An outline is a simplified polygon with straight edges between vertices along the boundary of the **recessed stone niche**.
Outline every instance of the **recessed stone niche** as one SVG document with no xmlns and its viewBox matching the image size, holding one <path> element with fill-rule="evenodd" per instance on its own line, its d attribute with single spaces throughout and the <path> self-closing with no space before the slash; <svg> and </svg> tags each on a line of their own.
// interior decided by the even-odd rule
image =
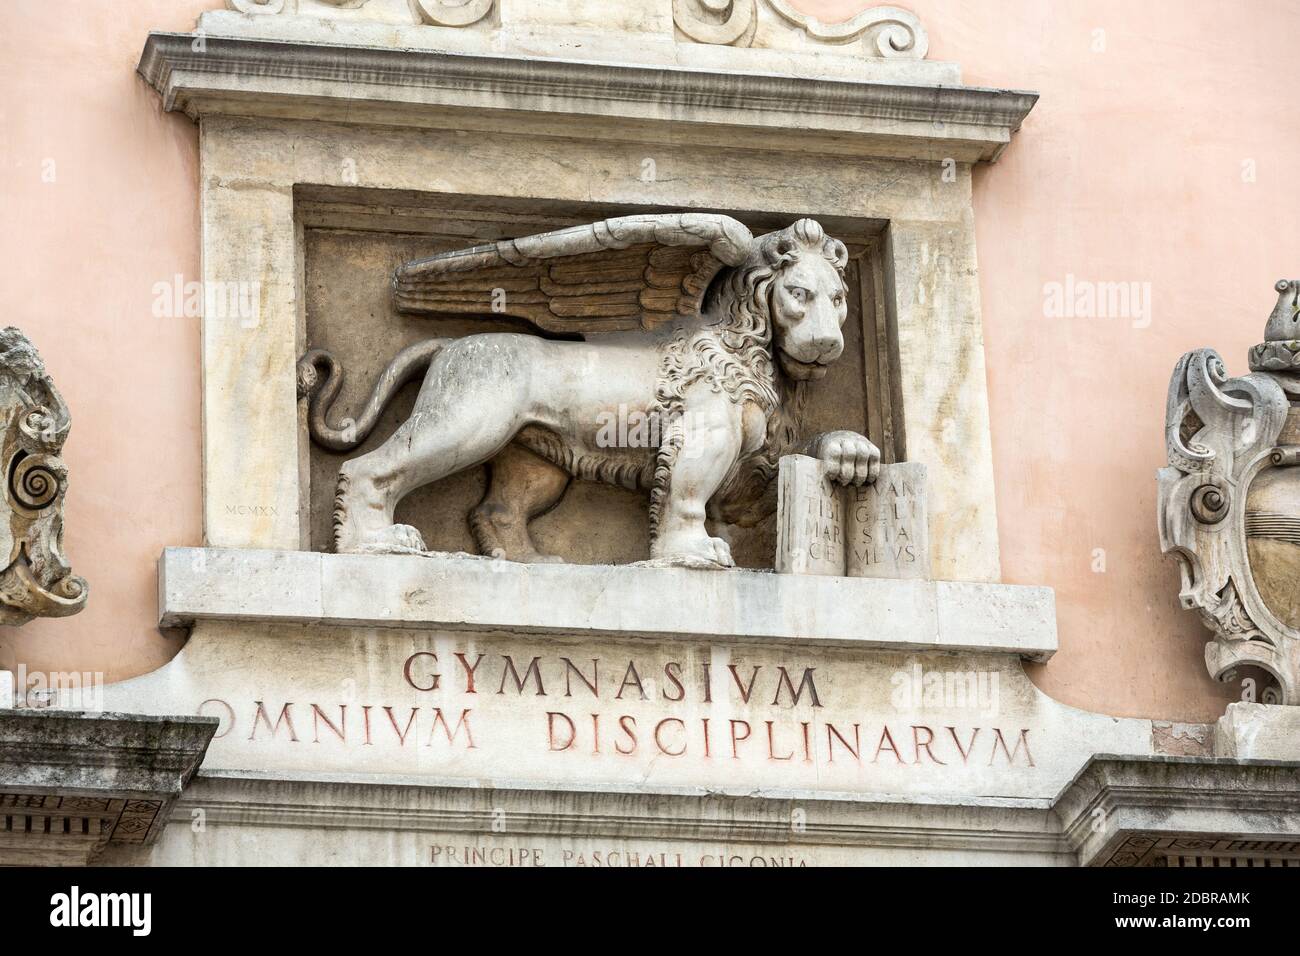
<svg viewBox="0 0 1300 956">
<path fill-rule="evenodd" d="M 517 320 L 492 315 L 470 318 L 402 314 L 392 305 L 392 270 L 403 262 L 478 243 L 516 237 L 614 216 L 655 210 L 623 205 L 513 201 L 492 198 L 374 191 L 375 190 L 299 190 L 295 205 L 303 236 L 306 347 L 327 349 L 340 360 L 346 376 L 332 419 L 355 418 L 384 367 L 401 348 L 428 337 L 455 337 L 485 331 L 541 331 Z M 880 281 L 878 239 L 881 224 L 859 220 L 829 221 L 822 215 L 823 225 L 850 245 L 850 312 L 844 328 L 845 353 L 824 379 L 809 386 L 799 428 L 804 437 L 843 428 L 869 435 L 890 462 L 902 454 L 900 429 L 892 421 L 890 397 L 897 339 L 886 325 L 877 322 Z M 538 547 L 576 564 L 628 563 L 649 558 L 646 495 L 602 484 L 574 480 L 558 506 L 532 524 Z M 485 492 L 486 464 L 416 490 L 400 506 L 397 519 L 417 527 L 432 550 L 475 552 L 466 516 Z M 380 423 L 359 450 L 338 454 L 309 442 L 310 547 L 331 552 L 335 483 L 341 462 L 377 447 L 409 416 L 420 383 L 412 381 L 387 408 Z M 775 516 L 752 528 L 723 526 L 713 531 L 728 537 L 739 566 L 771 570 L 775 551 Z M 716 209 L 741 220 L 757 234 L 787 225 L 795 218 Z"/>
</svg>

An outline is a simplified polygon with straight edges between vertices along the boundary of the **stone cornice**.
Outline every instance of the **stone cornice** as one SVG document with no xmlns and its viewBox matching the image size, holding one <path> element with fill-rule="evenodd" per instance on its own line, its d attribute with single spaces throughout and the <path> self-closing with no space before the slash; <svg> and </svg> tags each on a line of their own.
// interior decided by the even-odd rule
<svg viewBox="0 0 1300 956">
<path fill-rule="evenodd" d="M 0 814 L 13 821 L 0 832 L 0 865 L 66 863 L 85 864 L 110 844 L 146 846 L 158 838 L 178 798 L 200 765 L 218 725 L 214 718 L 189 716 L 168 717 L 39 709 L 0 710 Z"/>
<path fill-rule="evenodd" d="M 523 564 L 462 555 L 344 555 L 297 551 L 167 548 L 159 561 L 160 627 L 188 627 L 199 621 L 257 621 L 269 623 L 548 633 L 615 637 L 722 638 L 797 645 L 1008 653 L 1045 661 L 1057 650 L 1054 597 L 1050 588 L 994 584 L 791 575 L 739 570 L 716 572 L 660 567 Z"/>
<path fill-rule="evenodd" d="M 90 792 L 110 788 L 136 794 L 157 792 L 177 795 L 197 768 L 217 726 L 213 718 L 190 716 L 162 717 L 127 714 L 35 709 L 0 710 L 0 778 L 6 788 L 55 788 L 62 792 Z"/>
<path fill-rule="evenodd" d="M 1300 850 L 1300 763 L 1269 760 L 1208 759 L 1184 757 L 1126 757 L 1097 755 L 1055 800 L 1054 812 L 1067 841 L 1084 865 L 1142 865 L 1142 854 L 1164 841 L 1197 845 L 1188 852 L 1216 841 L 1249 843 L 1288 843 Z"/>
<path fill-rule="evenodd" d="M 1033 801 L 995 800 L 949 804 L 809 791 L 727 793 L 692 789 L 675 792 L 634 787 L 582 788 L 558 781 L 545 787 L 518 786 L 504 781 L 485 781 L 479 786 L 435 785 L 414 781 L 313 778 L 302 775 L 203 770 L 180 802 L 179 811 L 202 808 L 210 825 L 227 827 L 296 828 L 391 831 L 401 839 L 437 832 L 486 833 L 503 812 L 511 822 L 512 839 L 551 837 L 619 841 L 703 841 L 710 847 L 782 846 L 795 856 L 815 846 L 916 851 L 996 854 L 1003 862 L 1022 855 L 1039 863 L 1045 855 L 1065 864 L 1071 858 L 1046 808 Z M 792 833 L 790 821 L 795 810 L 807 817 L 797 834 Z"/>
<path fill-rule="evenodd" d="M 211 113 L 396 125 L 521 129 L 521 120 L 537 119 L 535 131 L 564 136 L 662 136 L 668 123 L 676 142 L 711 142 L 720 131 L 730 143 L 747 133 L 763 136 L 746 148 L 817 148 L 860 155 L 967 161 L 994 160 L 1037 100 L 1036 93 L 957 86 L 903 85 L 706 70 L 427 50 L 401 50 L 292 41 L 151 33 L 137 69 L 162 97 L 165 109 L 183 111 L 195 118 Z"/>
</svg>

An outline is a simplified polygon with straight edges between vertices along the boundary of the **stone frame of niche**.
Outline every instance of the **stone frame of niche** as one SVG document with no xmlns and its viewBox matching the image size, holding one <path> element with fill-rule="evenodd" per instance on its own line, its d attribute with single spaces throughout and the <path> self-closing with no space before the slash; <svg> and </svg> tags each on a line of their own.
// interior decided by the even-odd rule
<svg viewBox="0 0 1300 956">
<path fill-rule="evenodd" d="M 896 336 L 897 364 L 887 386 L 907 458 L 929 465 L 933 577 L 946 580 L 997 581 L 1000 573 L 971 188 L 972 164 L 996 158 L 1035 101 L 1035 94 L 959 87 L 824 81 L 709 71 L 212 37 L 196 52 L 189 34 L 153 34 L 148 39 L 139 69 L 171 109 L 183 110 L 200 122 L 202 278 L 212 288 L 243 282 L 256 293 L 257 318 L 205 316 L 202 326 L 204 531 L 209 546 L 293 550 L 310 547 L 309 441 L 293 368 L 305 345 L 303 196 L 362 199 L 368 217 L 395 214 L 381 199 L 390 195 L 484 197 L 546 209 L 567 203 L 664 210 L 738 210 L 779 221 L 809 216 L 859 225 L 861 234 L 878 236 L 877 315 Z M 655 177 L 644 179 L 645 160 L 654 160 Z"/>
</svg>

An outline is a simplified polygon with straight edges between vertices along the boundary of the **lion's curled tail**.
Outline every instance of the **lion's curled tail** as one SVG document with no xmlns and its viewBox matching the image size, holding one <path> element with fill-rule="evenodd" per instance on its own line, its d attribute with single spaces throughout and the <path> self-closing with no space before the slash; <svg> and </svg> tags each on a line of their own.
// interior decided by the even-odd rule
<svg viewBox="0 0 1300 956">
<path fill-rule="evenodd" d="M 368 437 L 387 404 L 401 387 L 426 370 L 432 360 L 447 343 L 442 339 L 430 339 L 410 346 L 398 353 L 380 375 L 363 410 L 356 420 L 344 419 L 337 428 L 327 422 L 327 415 L 343 384 L 343 370 L 332 354 L 322 349 L 309 350 L 299 361 L 297 367 L 298 395 L 309 399 L 308 425 L 311 436 L 321 446 L 336 451 L 346 451 L 356 448 Z"/>
</svg>

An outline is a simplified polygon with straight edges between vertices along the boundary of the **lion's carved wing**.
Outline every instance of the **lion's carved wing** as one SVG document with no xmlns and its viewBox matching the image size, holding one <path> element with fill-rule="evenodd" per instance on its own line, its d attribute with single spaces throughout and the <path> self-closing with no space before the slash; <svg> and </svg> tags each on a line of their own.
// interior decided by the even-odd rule
<svg viewBox="0 0 1300 956">
<path fill-rule="evenodd" d="M 479 246 L 404 263 L 394 274 L 394 300 L 399 311 L 411 313 L 506 315 L 525 319 L 549 332 L 587 334 L 654 328 L 678 317 L 698 314 L 707 285 L 722 267 L 741 265 L 755 242 L 746 226 L 723 215 L 682 213 L 622 217 L 537 235 Z"/>
</svg>

